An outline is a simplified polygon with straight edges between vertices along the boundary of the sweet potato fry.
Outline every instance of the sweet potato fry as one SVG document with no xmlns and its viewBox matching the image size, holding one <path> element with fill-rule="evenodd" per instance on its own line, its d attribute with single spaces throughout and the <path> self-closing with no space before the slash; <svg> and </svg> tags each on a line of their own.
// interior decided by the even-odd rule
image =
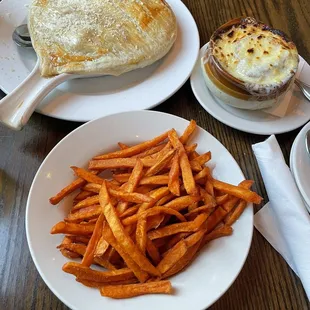
<svg viewBox="0 0 310 310">
<path fill-rule="evenodd" d="M 184 223 L 179 223 L 173 224 L 153 230 L 148 233 L 148 237 L 152 240 L 169 236 L 182 232 L 190 232 L 194 231 L 194 229 L 192 223 L 193 222 L 182 222 Z"/>
<path fill-rule="evenodd" d="M 132 156 L 140 153 L 164 141 L 168 136 L 169 131 L 166 132 L 152 139 L 136 145 L 123 150 L 117 151 L 111 153 L 100 155 L 93 158 L 97 160 L 105 159 L 122 158 Z"/>
<path fill-rule="evenodd" d="M 219 206 L 209 217 L 206 221 L 205 223 L 206 229 L 207 227 L 207 232 L 211 232 L 224 218 L 227 214 L 227 213 L 223 208 Z"/>
<path fill-rule="evenodd" d="M 196 195 L 197 191 L 193 175 L 189 161 L 183 145 L 180 141 L 175 130 L 171 130 L 168 135 L 171 142 L 174 148 L 179 150 L 178 151 L 179 159 L 182 176 L 184 185 L 185 188 L 187 193 L 191 195 Z"/>
<path fill-rule="evenodd" d="M 68 222 L 74 223 L 78 223 L 86 220 L 94 219 L 98 218 L 101 212 L 101 208 L 99 204 L 97 205 L 93 205 L 79 209 L 75 212 L 74 213 L 70 213 L 66 219 L 64 219 Z"/>
<path fill-rule="evenodd" d="M 141 185 L 164 185 L 168 184 L 169 178 L 169 176 L 165 175 L 154 175 L 156 176 L 144 177 L 142 178 L 139 183 Z M 130 174 L 129 173 L 125 174 L 113 175 L 113 178 L 118 181 L 122 183 L 124 183 L 128 181 Z"/>
<path fill-rule="evenodd" d="M 179 158 L 178 153 L 175 153 L 174 157 L 173 158 L 171 168 L 169 174 L 169 178 L 168 187 L 171 193 L 177 196 L 180 196 L 180 182 L 179 177 L 180 173 Z"/>
<path fill-rule="evenodd" d="M 197 127 L 197 125 L 195 121 L 193 120 L 191 120 L 189 124 L 186 128 L 184 132 L 183 133 L 180 138 L 180 142 L 183 144 L 187 144 L 186 143 Z"/>
<path fill-rule="evenodd" d="M 202 206 L 201 206 L 197 208 L 190 211 L 184 215 L 187 219 L 188 218 L 193 215 L 197 216 L 196 215 L 203 212 L 211 214 L 214 210 L 214 207 L 208 205 L 204 205 Z"/>
<path fill-rule="evenodd" d="M 84 179 L 79 178 L 77 179 L 64 188 L 58 193 L 54 196 L 49 199 L 50 203 L 54 205 L 58 204 L 61 200 L 76 190 L 84 186 L 86 183 Z"/>
<path fill-rule="evenodd" d="M 62 242 L 57 248 L 59 248 L 63 256 L 68 257 L 66 258 L 74 259 L 80 257 L 80 255 L 74 251 L 71 251 L 73 250 L 67 248 L 67 246 L 72 244 L 72 242 L 70 238 L 66 236 L 65 236 Z"/>
<path fill-rule="evenodd" d="M 260 204 L 262 200 L 262 196 L 261 198 L 257 193 L 250 191 L 252 190 L 245 189 L 239 186 L 232 185 L 224 182 L 213 179 L 212 183 L 214 187 L 215 188 L 233 196 L 240 198 L 249 202 L 252 202 L 256 204 Z"/>
<path fill-rule="evenodd" d="M 109 246 L 108 242 L 104 240 L 104 239 L 101 234 L 101 236 L 97 244 L 94 254 L 95 257 L 99 257 L 103 256 L 105 252 L 106 252 L 109 247 Z"/>
<path fill-rule="evenodd" d="M 145 255 L 146 246 L 147 238 L 147 221 L 146 216 L 142 216 L 138 219 L 136 229 L 136 243 L 141 252 Z"/>
<path fill-rule="evenodd" d="M 119 146 L 121 150 L 128 149 L 129 147 L 129 146 L 121 142 L 118 142 L 118 146 Z"/>
<path fill-rule="evenodd" d="M 166 244 L 166 248 L 169 249 L 171 248 L 176 244 L 182 239 L 183 239 L 187 237 L 192 233 L 190 232 L 182 232 L 184 233 L 180 233 L 176 234 L 170 238 L 169 239 L 167 243 Z M 160 239 L 155 239 L 158 240 L 162 240 Z"/>
<path fill-rule="evenodd" d="M 83 200 L 91 196 L 95 195 L 94 193 L 89 191 L 81 190 L 80 193 L 77 194 L 74 198 L 74 202 L 78 202 Z"/>
<path fill-rule="evenodd" d="M 157 268 L 161 274 L 163 274 L 173 267 L 186 253 L 187 251 L 187 247 L 185 241 L 181 240 L 175 245 L 175 246 L 170 249 L 157 266 Z"/>
<path fill-rule="evenodd" d="M 89 267 L 92 263 L 94 258 L 94 253 L 98 242 L 102 234 L 103 223 L 105 219 L 104 220 L 104 215 L 102 212 L 96 222 L 94 230 L 89 242 L 86 248 L 86 250 L 82 260 L 82 265 L 85 266 Z"/>
<path fill-rule="evenodd" d="M 176 151 L 175 150 L 171 150 L 169 151 L 161 157 L 159 157 L 156 163 L 145 172 L 145 176 L 151 176 L 155 175 L 168 165 L 173 157 Z"/>
<path fill-rule="evenodd" d="M 204 167 L 201 171 L 194 176 L 194 180 L 197 182 L 200 180 L 205 178 L 210 175 L 210 169 L 208 167 Z"/>
<path fill-rule="evenodd" d="M 151 282 L 140 284 L 119 285 L 117 286 L 105 286 L 100 288 L 100 292 L 102 296 L 118 299 L 135 297 L 136 296 L 150 294 L 172 294 L 172 289 L 170 281 L 160 281 L 156 282 Z"/>
<path fill-rule="evenodd" d="M 153 263 L 157 266 L 161 259 L 160 254 L 157 248 L 149 238 L 147 236 L 146 243 L 146 250 Z"/>
<path fill-rule="evenodd" d="M 146 230 L 149 231 L 153 229 L 156 229 L 162 224 L 165 219 L 165 215 L 163 214 L 159 214 L 151 217 L 150 216 L 147 222 L 147 226 Z"/>
<path fill-rule="evenodd" d="M 240 217 L 247 205 L 247 202 L 243 200 L 240 200 L 238 204 L 232 212 L 226 216 L 224 221 L 226 225 L 230 226 Z"/>
<path fill-rule="evenodd" d="M 90 183 L 93 183 L 101 185 L 103 181 L 104 180 L 100 177 L 82 168 L 80 168 L 75 166 L 71 166 L 71 169 L 74 171 L 75 175 L 81 178 Z"/>
<path fill-rule="evenodd" d="M 232 227 L 228 226 L 229 225 L 225 225 L 219 228 L 214 230 L 208 234 L 205 235 L 203 239 L 203 244 L 205 244 L 210 241 L 215 239 L 218 238 L 225 236 L 231 235 L 233 231 Z"/>
<path fill-rule="evenodd" d="M 135 158 L 141 158 L 146 157 L 152 155 L 155 157 L 156 157 L 161 150 L 167 146 L 167 143 L 163 143 L 158 145 L 157 145 L 148 149 L 145 151 L 132 156 L 130 157 Z"/>
<path fill-rule="evenodd" d="M 109 169 L 126 168 L 133 168 L 137 162 L 137 158 L 115 158 L 113 159 L 92 160 L 90 160 L 88 168 L 91 170 L 96 170 L 94 171 L 101 170 Z M 146 167 L 150 167 L 154 165 L 155 164 L 157 160 L 153 158 L 149 159 L 151 158 L 145 159 L 147 158 L 141 158 L 141 162 L 142 161 L 144 166 Z"/>
<path fill-rule="evenodd" d="M 208 153 L 205 153 L 201 155 L 200 155 L 193 160 L 193 161 L 198 162 L 200 166 L 202 166 L 206 163 L 211 160 L 211 152 L 206 152 Z"/>
<path fill-rule="evenodd" d="M 210 179 L 208 179 L 205 184 L 205 189 L 208 194 L 209 194 L 213 197 L 215 197 L 214 188 L 212 183 Z"/>
<path fill-rule="evenodd" d="M 188 249 L 185 255 L 178 261 L 176 263 L 172 268 L 162 275 L 162 279 L 165 279 L 170 277 L 178 273 L 188 266 L 191 263 L 199 249 L 202 243 L 202 241 L 195 244 L 195 245 Z"/>
<path fill-rule="evenodd" d="M 95 226 L 94 224 L 90 225 L 85 225 L 73 223 L 62 222 L 58 222 L 57 224 L 53 226 L 50 233 L 53 234 L 58 234 L 60 233 L 65 234 L 69 234 L 83 236 L 87 236 L 93 233 L 94 228 Z"/>
<path fill-rule="evenodd" d="M 124 228 L 120 220 L 117 215 L 116 211 L 111 203 L 108 202 L 106 205 L 102 204 L 102 206 L 104 209 L 104 214 L 116 240 L 120 243 L 121 246 L 131 257 L 141 269 L 155 276 L 160 276 L 159 272 L 141 252 L 137 246 L 132 240 Z M 99 194 L 101 196 L 108 196 L 108 192 L 104 181 L 101 190 Z M 100 204 L 102 201 L 100 198 Z"/>
<path fill-rule="evenodd" d="M 139 207 L 142 205 L 137 205 L 133 206 L 129 208 L 125 211 L 122 213 L 121 213 L 119 217 L 121 218 L 125 218 L 130 216 L 136 214 L 139 209 Z"/>
<path fill-rule="evenodd" d="M 122 191 L 118 191 L 113 189 L 109 189 L 109 191 L 110 195 L 122 200 L 125 201 L 137 203 L 150 202 L 152 202 L 153 198 L 143 194 L 133 192 L 131 193 Z"/>
<path fill-rule="evenodd" d="M 229 200 L 229 195 L 227 194 L 226 194 L 219 196 L 215 197 L 215 198 L 217 205 L 221 205 L 225 203 Z"/>
<path fill-rule="evenodd" d="M 66 238 L 69 238 L 71 241 L 71 243 L 77 243 L 88 244 L 88 243 L 90 239 L 88 236 L 76 236 L 66 235 Z"/>
<path fill-rule="evenodd" d="M 195 144 L 188 145 L 184 145 L 185 150 L 188 155 L 188 156 L 195 151 L 198 145 L 197 143 L 193 143 Z"/>
<path fill-rule="evenodd" d="M 103 229 L 102 235 L 105 240 L 118 252 L 123 259 L 127 266 L 129 268 L 133 271 L 135 275 L 139 280 L 139 281 L 143 283 L 144 282 L 149 278 L 148 273 L 147 273 L 141 269 L 129 255 L 127 252 L 125 252 L 115 238 L 109 226 L 109 225 L 106 224 Z"/>
<path fill-rule="evenodd" d="M 119 281 L 126 280 L 134 278 L 134 273 L 129 268 L 125 268 L 117 270 L 107 271 L 100 271 L 94 270 L 88 267 L 78 263 L 74 262 L 68 262 L 64 264 L 62 269 L 67 273 L 72 274 L 80 279 L 88 280 L 97 282 L 108 283 L 112 281 Z"/>
<path fill-rule="evenodd" d="M 194 196 L 186 195 L 188 196 L 183 196 L 176 198 L 173 200 L 165 204 L 164 207 L 173 209 L 179 211 L 186 208 L 187 207 L 192 204 L 199 201 L 202 198 L 199 196 Z"/>
<path fill-rule="evenodd" d="M 89 197 L 81 201 L 74 206 L 71 210 L 72 213 L 75 212 L 80 209 L 83 208 L 99 204 L 99 197 L 98 195 L 94 195 L 94 196 Z"/>
<path fill-rule="evenodd" d="M 82 279 L 81 279 L 77 277 L 76 280 L 78 282 L 88 287 L 96 288 L 100 288 L 106 285 L 106 283 L 99 282 Z M 109 285 L 114 285 L 112 286 L 118 285 L 133 284 L 139 282 L 135 279 L 128 279 L 130 280 L 125 280 L 113 282 L 109 282 Z"/>
<path fill-rule="evenodd" d="M 166 203 L 170 201 L 177 196 L 173 195 L 175 194 L 169 193 L 167 194 L 157 201 L 155 205 L 157 206 L 161 206 L 166 204 Z M 168 191 L 170 192 L 169 189 Z"/>
</svg>

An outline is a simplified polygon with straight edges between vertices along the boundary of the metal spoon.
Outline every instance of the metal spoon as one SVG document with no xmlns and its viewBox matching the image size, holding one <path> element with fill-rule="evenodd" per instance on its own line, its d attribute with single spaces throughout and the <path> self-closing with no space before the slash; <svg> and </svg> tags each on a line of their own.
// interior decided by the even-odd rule
<svg viewBox="0 0 310 310">
<path fill-rule="evenodd" d="M 295 79 L 295 83 L 299 88 L 305 97 L 310 101 L 310 85 L 307 84 L 297 79 Z"/>
<path fill-rule="evenodd" d="M 32 44 L 30 35 L 26 24 L 19 25 L 21 26 L 16 27 L 12 35 L 12 38 L 15 43 L 19 46 L 22 47 L 32 48 Z"/>
<path fill-rule="evenodd" d="M 305 137 L 306 149 L 310 157 L 310 131 L 309 129 L 306 133 Z"/>
</svg>

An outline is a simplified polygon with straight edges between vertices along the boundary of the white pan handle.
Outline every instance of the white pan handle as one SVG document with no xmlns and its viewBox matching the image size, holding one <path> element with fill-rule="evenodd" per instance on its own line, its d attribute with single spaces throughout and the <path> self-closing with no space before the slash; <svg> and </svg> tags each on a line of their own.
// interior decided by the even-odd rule
<svg viewBox="0 0 310 310">
<path fill-rule="evenodd" d="M 76 75 L 67 74 L 63 74 L 49 78 L 44 78 L 40 75 L 39 64 L 37 60 L 37 64 L 29 76 L 11 93 L 4 97 L 0 102 L 0 122 L 9 127 L 15 130 L 21 130 L 28 121 L 37 106 L 49 92 L 65 81 L 76 77 Z"/>
</svg>

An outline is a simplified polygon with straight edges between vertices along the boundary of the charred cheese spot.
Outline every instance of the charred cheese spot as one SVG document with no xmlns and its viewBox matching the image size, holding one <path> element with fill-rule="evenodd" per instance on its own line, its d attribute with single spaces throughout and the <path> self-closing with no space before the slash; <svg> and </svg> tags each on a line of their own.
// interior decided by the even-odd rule
<svg viewBox="0 0 310 310">
<path fill-rule="evenodd" d="M 273 92 L 290 80 L 297 70 L 299 58 L 296 46 L 281 32 L 249 18 L 248 23 L 242 22 L 232 25 L 225 30 L 221 29 L 221 35 L 211 38 L 214 47 L 221 49 L 222 53 L 215 55 L 217 61 L 221 66 L 225 70 L 232 76 L 247 85 L 251 85 L 251 90 L 256 89 L 264 90 L 266 94 Z M 232 36 L 234 40 L 231 40 Z"/>
</svg>

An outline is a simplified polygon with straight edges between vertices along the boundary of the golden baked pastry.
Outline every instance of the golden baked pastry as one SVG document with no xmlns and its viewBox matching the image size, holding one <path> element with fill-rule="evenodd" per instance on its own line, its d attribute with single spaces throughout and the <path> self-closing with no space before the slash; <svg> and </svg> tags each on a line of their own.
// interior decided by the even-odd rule
<svg viewBox="0 0 310 310">
<path fill-rule="evenodd" d="M 64 73 L 118 75 L 138 68 L 142 68 L 153 63 L 164 56 L 171 48 L 176 38 L 177 28 L 175 16 L 168 4 L 164 1 L 158 0 L 33 0 L 30 7 L 29 20 L 29 28 L 33 46 L 40 60 L 40 67 L 42 76 L 51 76 Z"/>
</svg>

